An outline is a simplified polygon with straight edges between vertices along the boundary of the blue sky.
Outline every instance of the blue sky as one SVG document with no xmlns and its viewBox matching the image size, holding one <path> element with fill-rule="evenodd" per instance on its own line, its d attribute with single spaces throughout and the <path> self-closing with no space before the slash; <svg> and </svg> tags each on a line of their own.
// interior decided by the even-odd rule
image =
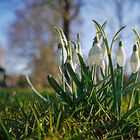
<svg viewBox="0 0 140 140">
<path fill-rule="evenodd" d="M 22 6 L 22 3 L 17 0 L 10 1 L 10 3 L 8 0 L 5 2 L 0 3 L 0 44 L 3 51 L 4 49 L 4 60 L 3 58 L 1 62 L 0 60 L 0 65 L 7 69 L 6 70 L 8 74 L 20 74 L 27 71 L 25 70 L 26 66 L 27 60 L 25 60 L 17 57 L 20 57 L 15 55 L 14 51 L 11 50 L 13 49 L 8 46 L 8 32 L 10 29 L 10 24 L 14 21 L 15 17 L 15 11 L 18 7 Z"/>
<path fill-rule="evenodd" d="M 87 56 L 88 52 L 91 47 L 94 35 L 95 35 L 95 28 L 92 19 L 94 19 L 102 23 L 106 20 L 108 21 L 108 25 L 106 29 L 106 30 L 110 40 L 111 36 L 119 29 L 118 27 L 117 20 L 114 13 L 113 12 L 113 5 L 110 7 L 101 9 L 97 9 L 93 10 L 93 8 L 92 4 L 87 2 L 82 8 L 80 14 L 82 18 L 83 22 L 83 23 L 79 29 L 77 26 L 76 32 L 80 32 L 82 43 L 83 48 L 82 49 L 83 53 Z M 1 62 L 0 60 L 1 65 L 2 65 L 6 68 L 8 73 L 11 74 L 17 73 L 16 74 L 23 72 L 24 69 L 24 73 L 29 72 L 25 69 L 27 61 L 23 59 L 17 59 L 13 51 L 9 50 L 7 46 L 8 44 L 7 34 L 9 29 L 9 25 L 11 24 L 15 17 L 14 13 L 16 9 L 17 8 L 21 6 L 22 6 L 22 2 L 17 0 L 13 0 L 13 2 L 10 1 L 8 4 L 8 0 L 5 4 L 4 2 L 0 4 L 0 46 L 4 49 L 5 53 L 5 56 L 3 61 Z M 132 22 L 139 16 L 140 16 L 138 12 L 137 12 L 139 9 L 139 5 L 135 5 L 133 9 L 133 12 L 129 10 L 126 14 L 125 18 L 124 23 L 127 27 L 124 34 L 123 33 L 124 39 L 124 43 L 125 49 L 127 53 L 128 59 L 130 57 L 133 44 L 134 41 L 135 43 L 135 37 L 131 29 L 134 27 L 139 30 L 139 24 L 133 24 L 136 22 Z M 73 26 L 73 30 L 75 30 Z M 126 61 L 129 62 L 129 61 L 130 60 Z"/>
</svg>

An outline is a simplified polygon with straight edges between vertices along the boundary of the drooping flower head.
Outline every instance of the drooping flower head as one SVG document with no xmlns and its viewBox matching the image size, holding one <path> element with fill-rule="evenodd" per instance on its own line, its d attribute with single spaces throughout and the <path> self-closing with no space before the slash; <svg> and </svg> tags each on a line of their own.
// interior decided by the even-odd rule
<svg viewBox="0 0 140 140">
<path fill-rule="evenodd" d="M 65 46 L 64 48 L 60 42 L 58 45 L 56 57 L 56 61 L 59 66 L 63 65 L 62 64 L 62 58 L 63 60 L 64 65 L 67 59 L 67 52 L 65 48 Z"/>
<path fill-rule="evenodd" d="M 133 47 L 133 52 L 130 59 L 130 62 L 132 73 L 136 73 L 138 71 L 139 67 L 139 58 L 137 45 L 135 44 Z"/>
<path fill-rule="evenodd" d="M 124 48 L 122 44 L 122 41 L 119 41 L 119 44 L 117 52 L 117 62 L 120 67 L 123 67 L 125 63 L 125 55 L 126 57 L 125 53 Z"/>
<path fill-rule="evenodd" d="M 101 45 L 103 58 L 105 58 L 107 55 L 107 51 L 104 41 L 102 41 Z"/>
<path fill-rule="evenodd" d="M 97 37 L 95 37 L 93 45 L 89 52 L 88 56 L 88 60 L 89 66 L 93 66 L 91 65 L 95 64 L 99 66 L 102 64 L 103 57 L 102 53 L 102 49 L 99 43 L 98 44 L 98 40 Z"/>
</svg>

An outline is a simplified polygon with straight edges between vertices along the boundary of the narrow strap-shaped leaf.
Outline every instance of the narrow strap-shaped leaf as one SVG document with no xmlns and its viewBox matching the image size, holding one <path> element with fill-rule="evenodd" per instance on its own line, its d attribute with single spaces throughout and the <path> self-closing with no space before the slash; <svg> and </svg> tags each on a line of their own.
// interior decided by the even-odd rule
<svg viewBox="0 0 140 140">
<path fill-rule="evenodd" d="M 92 77 L 89 75 L 88 70 L 82 57 L 79 53 L 77 54 L 81 65 L 81 68 L 82 70 L 86 81 L 92 83 Z"/>
<path fill-rule="evenodd" d="M 63 93 L 64 91 L 63 90 L 53 77 L 50 75 L 48 75 L 48 80 L 53 89 L 58 93 Z"/>
<path fill-rule="evenodd" d="M 129 117 L 138 110 L 140 109 L 140 104 L 137 105 L 133 107 L 129 110 L 123 115 L 122 119 L 127 119 Z"/>
<path fill-rule="evenodd" d="M 107 21 L 105 21 L 102 26 L 102 27 L 104 30 L 107 24 Z"/>
<path fill-rule="evenodd" d="M 0 119 L 0 125 L 2 128 L 6 136 L 7 140 L 11 140 L 10 134 L 9 133 L 7 129 L 6 128 L 6 127 L 3 122 L 1 118 Z"/>
<path fill-rule="evenodd" d="M 101 33 L 103 37 L 103 39 L 105 43 L 107 51 L 108 56 L 110 52 L 109 50 L 108 39 L 107 41 L 106 33 L 105 33 L 103 28 L 97 21 L 93 20 L 92 20 L 99 29 L 99 30 Z"/>
<path fill-rule="evenodd" d="M 120 33 L 126 26 L 122 26 L 124 27 L 120 28 L 114 36 L 111 43 L 110 52 L 112 52 L 112 48 L 115 41 L 118 37 Z"/>
<path fill-rule="evenodd" d="M 62 112 L 61 110 L 58 115 L 56 126 L 56 130 L 58 131 L 60 124 Z"/>
<path fill-rule="evenodd" d="M 136 92 L 135 91 L 135 96 L 134 105 L 138 105 L 139 104 L 140 94 L 140 90 L 138 88 Z"/>
<path fill-rule="evenodd" d="M 72 102 L 70 97 L 66 92 L 65 93 L 61 87 L 51 75 L 48 75 L 48 80 L 51 86 L 55 91 L 58 95 L 59 94 L 61 99 L 63 99 L 63 101 L 68 103 L 71 104 L 72 104 Z"/>
<path fill-rule="evenodd" d="M 32 84 L 28 76 L 29 75 L 26 75 L 26 79 L 28 83 L 31 87 L 34 92 L 43 100 L 46 102 L 48 102 L 48 100 L 38 92 Z"/>
<path fill-rule="evenodd" d="M 112 140 L 115 139 L 113 140 L 120 138 L 124 137 L 123 136 L 123 134 L 119 135 L 112 136 L 106 139 L 107 140 Z"/>
<path fill-rule="evenodd" d="M 72 79 L 78 87 L 81 87 L 81 84 L 78 78 L 77 77 L 76 73 L 74 72 L 70 64 L 71 63 L 67 63 L 67 69 Z"/>
<path fill-rule="evenodd" d="M 134 79 L 134 74 L 132 73 L 129 78 L 128 82 L 123 86 L 123 88 L 127 87 L 131 84 L 133 83 Z"/>
<path fill-rule="evenodd" d="M 107 81 L 107 80 L 110 81 L 111 75 L 110 73 L 109 75 L 105 76 L 103 80 L 99 81 L 95 86 L 98 86 L 103 83 Z M 120 69 L 115 69 L 114 72 L 114 78 L 119 75 L 120 75 L 120 71 L 121 73 Z"/>
<path fill-rule="evenodd" d="M 99 41 L 102 36 L 100 32 L 100 30 L 98 26 L 96 24 L 97 34 Z M 107 21 L 105 21 L 102 26 L 102 27 L 104 30 L 107 24 Z"/>
<path fill-rule="evenodd" d="M 134 87 L 136 87 L 140 86 L 140 82 L 137 82 L 137 83 L 130 86 L 119 91 L 120 92 L 127 92 L 133 90 Z"/>
</svg>

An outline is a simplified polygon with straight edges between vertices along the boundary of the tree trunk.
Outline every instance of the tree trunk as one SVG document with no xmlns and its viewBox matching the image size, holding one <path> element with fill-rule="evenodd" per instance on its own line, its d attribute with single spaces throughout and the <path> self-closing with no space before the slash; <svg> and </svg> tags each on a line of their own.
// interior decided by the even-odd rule
<svg viewBox="0 0 140 140">
<path fill-rule="evenodd" d="M 63 22 L 63 30 L 65 35 L 68 40 L 69 40 L 70 30 L 70 4 L 69 0 L 65 0 L 65 4 L 64 9 L 65 13 L 64 11 Z"/>
</svg>

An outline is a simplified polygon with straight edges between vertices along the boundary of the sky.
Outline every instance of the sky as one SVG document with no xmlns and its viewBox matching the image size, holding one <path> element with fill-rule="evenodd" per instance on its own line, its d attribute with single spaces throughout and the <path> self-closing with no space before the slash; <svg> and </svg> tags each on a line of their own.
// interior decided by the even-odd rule
<svg viewBox="0 0 140 140">
<path fill-rule="evenodd" d="M 20 58 L 20 56 L 15 56 L 14 50 L 13 52 L 12 49 L 13 48 L 9 49 L 11 47 L 8 47 L 8 32 L 10 29 L 10 23 L 11 25 L 15 18 L 15 10 L 23 5 L 22 4 L 20 1 L 16 0 L 8 0 L 5 2 L 1 2 L 0 5 L 0 43 L 1 47 L 5 54 L 1 62 L 0 60 L 0 65 L 5 68 L 8 75 L 17 74 L 23 74 L 29 71 L 26 69 L 27 60 Z"/>
<path fill-rule="evenodd" d="M 0 5 L 0 45 L 2 49 L 3 49 L 5 53 L 5 57 L 4 58 L 0 63 L 4 68 L 6 68 L 8 74 L 25 74 L 29 72 L 26 68 L 27 60 L 19 58 L 21 57 L 19 56 L 15 56 L 15 53 L 11 50 L 9 50 L 8 43 L 8 39 L 7 34 L 11 23 L 14 21 L 15 17 L 15 10 L 18 8 L 22 6 L 22 2 L 18 0 L 7 0 L 7 2 L 1 2 Z M 80 28 L 77 29 L 77 32 L 80 32 L 82 43 L 82 52 L 87 56 L 88 56 L 88 52 L 92 45 L 93 40 L 95 33 L 95 27 L 92 21 L 92 19 L 94 19 L 101 23 L 103 23 L 107 19 L 108 23 L 106 30 L 106 31 L 110 41 L 111 40 L 111 36 L 119 29 L 118 26 L 114 11 L 112 9 L 114 8 L 113 5 L 104 9 L 96 9 L 95 7 L 93 11 L 93 7 L 92 3 L 88 2 L 81 8 L 80 15 L 81 16 L 83 22 Z M 135 22 L 133 20 L 140 15 L 138 15 L 139 5 L 135 5 L 133 9 L 133 12 L 129 10 L 127 10 L 125 18 L 124 23 L 128 27 L 125 29 L 125 33 L 124 34 L 123 32 L 125 49 L 127 53 L 127 59 L 130 57 L 133 44 L 135 41 L 135 37 L 132 31 L 133 26 L 137 29 L 139 29 L 139 28 L 138 24 L 134 24 Z M 129 60 L 126 62 L 129 63 Z"/>
</svg>

